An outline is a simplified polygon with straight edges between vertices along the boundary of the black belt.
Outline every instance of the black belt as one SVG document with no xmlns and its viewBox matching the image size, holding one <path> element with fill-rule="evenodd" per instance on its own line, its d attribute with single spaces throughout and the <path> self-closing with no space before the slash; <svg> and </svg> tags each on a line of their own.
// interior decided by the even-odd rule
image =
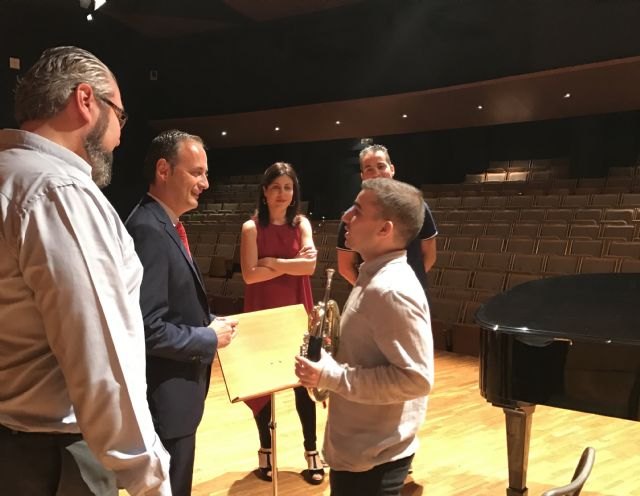
<svg viewBox="0 0 640 496">
<path fill-rule="evenodd" d="M 0 424 L 0 436 L 21 436 L 60 437 L 66 436 L 72 439 L 82 439 L 82 435 L 78 433 L 71 433 L 49 432 L 35 432 L 19 431 L 12 429 Z"/>
</svg>

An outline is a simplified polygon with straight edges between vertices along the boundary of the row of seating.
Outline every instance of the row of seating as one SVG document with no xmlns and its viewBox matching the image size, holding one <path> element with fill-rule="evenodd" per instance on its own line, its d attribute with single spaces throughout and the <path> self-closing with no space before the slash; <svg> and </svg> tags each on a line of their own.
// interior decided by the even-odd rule
<svg viewBox="0 0 640 496">
<path fill-rule="evenodd" d="M 627 223 L 623 220 L 604 222 L 588 221 L 568 222 L 564 220 L 528 220 L 519 222 L 483 223 L 456 223 L 450 222 L 438 224 L 438 231 L 440 235 L 448 237 L 479 237 L 484 235 L 491 236 L 516 237 L 547 238 L 560 238 L 616 239 L 629 241 L 640 238 L 640 221 Z M 463 240 L 456 240 L 455 243 L 465 244 Z"/>
<path fill-rule="evenodd" d="M 458 196 L 427 198 L 427 202 L 432 210 L 443 209 L 467 209 L 490 208 L 528 208 L 535 207 L 546 208 L 563 207 L 570 208 L 595 207 L 618 208 L 633 208 L 640 207 L 640 193 L 597 193 L 595 194 L 547 194 L 527 195 L 523 194 L 505 195 L 470 196 Z"/>
<path fill-rule="evenodd" d="M 421 188 L 426 198 L 434 198 L 444 196 L 479 196 L 509 194 L 513 195 L 520 194 L 573 194 L 577 193 L 590 194 L 606 192 L 619 192 L 637 191 L 640 186 L 640 176 L 610 176 L 605 178 L 584 178 L 580 179 L 564 177 L 560 178 L 534 179 L 530 178 L 526 181 L 513 181 L 470 183 L 422 184 Z"/>
<path fill-rule="evenodd" d="M 626 208 L 608 207 L 586 208 L 579 207 L 571 208 L 554 208 L 537 207 L 533 208 L 524 208 L 468 209 L 460 210 L 440 209 L 432 210 L 432 214 L 438 225 L 445 223 L 493 223 L 538 222 L 597 223 L 616 223 L 621 221 L 630 224 L 640 220 L 640 208 L 636 207 Z"/>
<path fill-rule="evenodd" d="M 441 253 L 457 251 L 492 253 L 510 253 L 556 255 L 589 256 L 597 256 L 640 257 L 640 240 L 632 241 L 576 238 L 572 239 L 548 238 L 485 236 L 475 237 L 453 237 L 449 238 L 442 236 L 437 237 L 438 256 L 437 263 Z"/>
</svg>

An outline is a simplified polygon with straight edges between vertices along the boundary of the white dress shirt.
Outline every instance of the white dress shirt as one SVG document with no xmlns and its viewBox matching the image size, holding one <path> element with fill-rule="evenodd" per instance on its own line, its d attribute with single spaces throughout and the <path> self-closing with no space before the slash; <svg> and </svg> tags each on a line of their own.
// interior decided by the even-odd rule
<svg viewBox="0 0 640 496">
<path fill-rule="evenodd" d="M 73 152 L 33 133 L 4 129 L 0 134 L 0 414 L 0 424 L 18 431 L 74 433 L 80 432 L 102 464 L 115 472 L 119 483 L 132 494 L 169 495 L 168 472 L 169 457 L 155 433 L 146 397 L 144 328 L 139 305 L 139 290 L 143 272 L 131 239 L 115 211 L 91 178 L 91 166 Z"/>
</svg>

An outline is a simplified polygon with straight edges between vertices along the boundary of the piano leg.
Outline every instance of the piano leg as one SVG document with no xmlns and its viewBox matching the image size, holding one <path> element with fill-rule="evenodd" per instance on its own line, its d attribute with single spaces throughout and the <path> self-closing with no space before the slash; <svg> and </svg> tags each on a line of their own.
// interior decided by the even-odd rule
<svg viewBox="0 0 640 496">
<path fill-rule="evenodd" d="M 532 416 L 535 409 L 535 405 L 524 405 L 516 408 L 502 408 L 505 414 L 506 426 L 508 459 L 509 481 L 509 486 L 506 491 L 507 496 L 527 496 L 528 492 L 526 485 L 526 481 L 530 435 Z"/>
</svg>

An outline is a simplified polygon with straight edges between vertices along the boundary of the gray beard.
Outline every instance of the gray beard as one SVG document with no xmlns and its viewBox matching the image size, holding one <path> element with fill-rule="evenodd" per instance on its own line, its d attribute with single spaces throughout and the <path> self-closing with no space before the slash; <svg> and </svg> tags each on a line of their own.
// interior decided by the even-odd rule
<svg viewBox="0 0 640 496">
<path fill-rule="evenodd" d="M 110 184 L 112 176 L 113 152 L 105 149 L 102 143 L 108 122 L 106 112 L 101 112 L 100 117 L 93 129 L 89 133 L 85 139 L 83 145 L 88 158 L 88 161 L 92 168 L 92 179 L 99 188 L 104 188 Z"/>
</svg>

